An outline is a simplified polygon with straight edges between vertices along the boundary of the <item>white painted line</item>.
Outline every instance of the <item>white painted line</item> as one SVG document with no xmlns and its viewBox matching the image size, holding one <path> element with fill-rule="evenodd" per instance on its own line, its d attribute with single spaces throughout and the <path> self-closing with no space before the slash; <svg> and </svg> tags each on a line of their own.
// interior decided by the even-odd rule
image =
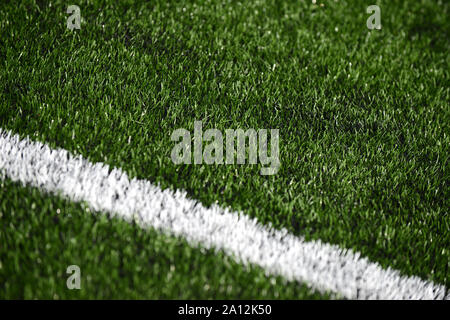
<svg viewBox="0 0 450 320">
<path fill-rule="evenodd" d="M 379 264 L 371 262 L 358 253 L 318 241 L 306 241 L 290 234 L 285 230 L 276 230 L 263 225 L 243 214 L 230 211 L 215 205 L 207 209 L 198 202 L 187 197 L 185 192 L 179 191 L 162 190 L 148 181 L 131 179 L 120 169 L 111 169 L 103 163 L 91 163 L 80 156 L 73 156 L 65 150 L 48 148 L 45 144 L 24 139 L 0 129 L 0 172 L 6 177 L 41 189 L 52 193 L 61 194 L 74 201 L 86 201 L 93 210 L 112 213 L 129 221 L 135 219 L 143 227 L 152 227 L 169 234 L 183 237 L 192 245 L 200 245 L 207 248 L 221 249 L 241 263 L 257 265 L 265 269 L 268 274 L 281 276 L 304 283 L 321 292 L 329 291 L 350 299 L 446 299 L 446 287 L 415 277 L 403 276 L 396 270 L 382 268 Z"/>
</svg>

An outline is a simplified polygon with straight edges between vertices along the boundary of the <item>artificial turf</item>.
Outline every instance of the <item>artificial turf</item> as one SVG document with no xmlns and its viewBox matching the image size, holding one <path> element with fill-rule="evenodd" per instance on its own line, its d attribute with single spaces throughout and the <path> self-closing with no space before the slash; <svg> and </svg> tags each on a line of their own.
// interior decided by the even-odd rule
<svg viewBox="0 0 450 320">
<path fill-rule="evenodd" d="M 325 299 L 330 295 L 316 293 L 306 287 L 279 277 L 267 276 L 262 268 L 242 266 L 223 253 L 198 247 L 194 248 L 181 239 L 164 235 L 151 229 L 144 229 L 134 224 L 93 212 L 83 204 L 75 204 L 58 197 L 43 194 L 38 190 L 30 187 L 24 188 L 19 184 L 7 180 L 0 182 L 1 187 L 5 192 L 0 193 L 0 217 L 3 227 L 9 230 L 0 234 L 2 246 L 0 266 L 1 299 L 299 299 Z M 65 284 L 71 273 L 65 273 L 70 265 L 79 265 L 81 273 L 81 290 L 69 290 Z"/>
<path fill-rule="evenodd" d="M 370 31 L 366 26 L 368 1 L 328 1 L 314 4 L 309 1 L 162 1 L 78 1 L 83 19 L 81 30 L 69 31 L 66 27 L 66 4 L 62 1 L 3 1 L 0 5 L 0 127 L 86 156 L 92 161 L 102 161 L 125 170 L 130 176 L 148 179 L 166 188 L 187 190 L 189 195 L 207 205 L 216 202 L 256 217 L 260 222 L 286 228 L 296 234 L 354 249 L 385 267 L 396 268 L 406 275 L 415 275 L 449 286 L 448 270 L 450 253 L 449 184 L 449 40 L 448 4 L 444 2 L 420 1 L 380 1 L 382 29 Z M 171 162 L 170 153 L 174 145 L 169 136 L 178 127 L 192 131 L 195 120 L 202 120 L 204 128 L 280 129 L 280 168 L 275 176 L 260 176 L 259 165 L 176 165 Z M 124 230 L 129 246 L 150 246 L 142 258 L 131 259 L 127 276 L 117 275 L 111 282 L 118 288 L 124 288 L 120 294 L 93 288 L 85 297 L 178 297 L 179 289 L 165 293 L 154 269 L 150 269 L 138 280 L 155 284 L 159 289 L 153 292 L 145 285 L 136 290 L 126 289 L 137 267 L 157 253 L 150 240 L 161 236 L 141 233 L 134 244 L 135 227 L 114 220 L 102 230 L 101 239 L 119 246 L 115 233 Z M 22 235 L 9 226 L 14 220 L 16 204 L 2 206 L 0 255 L 2 266 L 0 277 L 15 278 L 20 270 L 12 261 L 26 261 L 30 268 L 32 252 L 14 249 Z M 63 203 L 77 212 L 76 223 L 64 226 L 88 235 L 75 237 L 77 247 L 65 254 L 85 251 L 87 264 L 94 264 L 98 250 L 90 246 L 95 236 L 94 227 L 98 219 L 82 212 L 77 205 Z M 33 210 L 37 220 L 33 225 L 33 215 L 20 221 L 20 228 L 38 228 L 55 235 L 58 229 L 50 212 L 55 200 L 42 196 Z M 5 293 L 9 297 L 19 296 L 27 287 L 39 284 L 40 294 L 32 297 L 53 297 L 50 283 L 60 282 L 60 273 L 47 272 L 44 278 L 11 282 Z M 245 286 L 256 287 L 253 274 L 235 282 L 239 287 L 225 297 L 260 297 L 255 288 L 243 293 Z M 0 193 L 4 204 L 18 192 L 26 202 L 37 196 L 36 190 L 2 186 Z M 216 286 L 222 272 L 233 272 L 223 264 L 204 271 Z M 197 263 L 227 259 L 210 253 L 203 258 L 196 253 Z M 206 291 L 186 289 L 188 293 L 182 297 L 207 297 Z M 106 264 L 94 272 L 109 274 L 115 265 Z M 219 287 L 213 286 L 210 297 L 225 296 Z M 302 292 L 289 289 L 289 298 L 306 297 Z M 44 244 L 31 236 L 29 247 L 35 248 Z M 55 271 L 62 261 L 55 259 L 48 269 Z M 169 268 L 161 259 L 160 270 Z M 205 283 L 200 274 L 197 284 Z M 56 293 L 63 297 L 71 293 Z"/>
</svg>

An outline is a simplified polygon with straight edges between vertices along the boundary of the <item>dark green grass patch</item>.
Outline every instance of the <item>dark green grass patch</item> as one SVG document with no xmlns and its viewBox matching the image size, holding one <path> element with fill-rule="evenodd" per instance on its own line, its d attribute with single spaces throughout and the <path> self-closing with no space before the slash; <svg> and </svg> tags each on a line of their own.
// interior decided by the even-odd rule
<svg viewBox="0 0 450 320">
<path fill-rule="evenodd" d="M 243 4 L 237 1 L 153 1 L 79 2 L 83 19 L 81 30 L 72 32 L 66 29 L 66 7 L 59 1 L 23 1 L 0 4 L 0 127 L 87 156 L 92 161 L 103 161 L 126 170 L 129 175 L 151 180 L 164 188 L 183 189 L 206 205 L 217 202 L 256 217 L 263 223 L 271 222 L 277 228 L 284 227 L 297 234 L 354 249 L 385 266 L 397 268 L 407 275 L 415 275 L 449 285 L 448 271 L 450 234 L 448 181 L 449 127 L 448 3 L 427 1 L 377 1 L 381 8 L 382 30 L 369 31 L 366 27 L 366 3 L 362 1 L 327 1 L 323 7 L 306 1 L 256 1 Z M 192 132 L 194 120 L 203 120 L 203 128 L 233 128 L 280 128 L 281 169 L 276 176 L 259 176 L 259 166 L 216 166 L 174 165 L 170 159 L 172 131 L 182 126 Z"/>
</svg>

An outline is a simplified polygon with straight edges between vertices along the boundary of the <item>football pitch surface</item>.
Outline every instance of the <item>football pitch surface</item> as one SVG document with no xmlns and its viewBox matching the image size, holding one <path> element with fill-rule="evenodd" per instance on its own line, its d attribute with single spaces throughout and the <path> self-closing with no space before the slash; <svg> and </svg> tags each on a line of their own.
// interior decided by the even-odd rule
<svg viewBox="0 0 450 320">
<path fill-rule="evenodd" d="M 135 299 L 299 299 L 366 298 L 363 287 L 350 286 L 359 273 L 350 275 L 348 285 L 340 283 L 339 290 L 329 290 L 320 284 L 341 271 L 310 270 L 305 277 L 290 277 L 255 258 L 246 264 L 246 249 L 230 251 L 225 238 L 200 238 L 206 229 L 195 228 L 178 233 L 150 222 L 147 227 L 135 219 L 123 219 L 123 209 L 113 209 L 105 203 L 120 196 L 79 191 L 86 196 L 77 198 L 72 189 L 83 189 L 87 185 L 73 181 L 70 193 L 66 187 L 51 188 L 39 178 L 51 175 L 52 163 L 30 160 L 25 166 L 26 152 L 13 158 L 7 152 L 22 140 L 43 143 L 53 150 L 65 150 L 90 162 L 121 169 L 129 178 L 144 181 L 170 193 L 180 192 L 190 201 L 195 201 L 207 216 L 210 207 L 245 216 L 240 221 L 257 221 L 258 230 L 277 230 L 305 244 L 319 243 L 341 249 L 341 258 L 353 251 L 381 270 L 393 270 L 403 279 L 415 279 L 442 288 L 435 292 L 437 298 L 448 297 L 450 244 L 449 193 L 449 99 L 449 4 L 444 1 L 380 1 L 382 29 L 369 31 L 366 25 L 368 1 L 202 1 L 78 1 L 82 20 L 80 30 L 67 29 L 66 1 L 3 1 L 0 5 L 0 217 L 0 298 L 5 299 Z M 260 175 L 262 164 L 242 165 L 173 164 L 171 133 L 182 127 L 193 133 L 195 121 L 201 120 L 205 129 L 279 129 L 279 168 L 275 175 Z M 72 264 L 81 268 L 81 290 L 68 290 L 66 268 Z M 159 213 L 164 201 L 144 208 Z M 235 239 L 252 240 L 252 234 L 238 234 Z M 315 260 L 313 251 L 300 258 Z"/>
</svg>

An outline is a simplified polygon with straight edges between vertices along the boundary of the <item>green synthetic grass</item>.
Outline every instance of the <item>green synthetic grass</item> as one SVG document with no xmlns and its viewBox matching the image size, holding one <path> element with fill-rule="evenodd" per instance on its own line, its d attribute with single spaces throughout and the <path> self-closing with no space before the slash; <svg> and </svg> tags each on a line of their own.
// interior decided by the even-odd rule
<svg viewBox="0 0 450 320">
<path fill-rule="evenodd" d="M 376 1 L 381 8 L 382 31 L 366 29 L 366 8 L 373 2 L 353 1 L 327 1 L 323 7 L 307 1 L 162 1 L 78 1 L 83 19 L 81 30 L 72 32 L 66 29 L 66 4 L 59 1 L 5 1 L 0 6 L 0 127 L 86 156 L 92 161 L 101 161 L 124 169 L 130 176 L 148 179 L 166 188 L 187 190 L 190 196 L 208 205 L 214 202 L 240 210 L 278 228 L 284 227 L 296 234 L 354 249 L 384 266 L 396 268 L 406 275 L 415 275 L 450 286 L 448 271 L 450 253 L 449 184 L 449 40 L 448 3 L 429 1 Z M 259 176 L 259 165 L 174 165 L 170 159 L 172 131 L 181 127 L 193 131 L 194 120 L 203 120 L 203 129 L 216 128 L 222 131 L 229 128 L 279 128 L 281 168 L 275 176 Z M 94 287 L 85 297 L 180 297 L 177 287 L 190 288 L 183 280 L 171 280 L 167 293 L 154 268 L 139 276 L 139 282 L 155 283 L 159 289 L 153 291 L 144 283 L 135 291 L 127 286 L 136 274 L 133 270 L 158 252 L 149 239 L 172 242 L 153 233 L 148 235 L 118 221 L 111 221 L 103 227 L 101 236 L 105 244 L 113 240 L 117 248 L 125 237 L 116 240 L 115 232 L 125 230 L 130 247 L 149 246 L 142 258 L 136 258 L 125 274 L 116 276 L 109 282 L 122 292 L 107 291 L 108 278 L 104 276 L 105 286 Z M 13 261 L 31 261 L 32 252 L 13 249 L 22 235 L 7 226 L 13 222 L 16 205 L 2 207 L 0 253 L 2 265 L 0 277 L 22 279 Z M 53 297 L 52 287 L 46 282 L 59 285 L 62 260 L 51 261 L 44 278 L 10 282 L 4 297 Z M 64 203 L 78 213 L 76 223 L 65 228 L 86 232 L 87 236 L 77 238 L 73 250 L 58 248 L 68 257 L 74 252 L 86 252 L 82 262 L 93 266 L 99 249 L 91 248 L 97 219 L 81 211 L 78 206 Z M 33 225 L 33 215 L 20 221 L 20 228 L 39 228 L 53 235 L 58 228 L 53 219 L 42 217 L 54 201 L 42 196 L 33 209 L 38 221 Z M 260 297 L 255 278 L 262 279 L 260 271 L 235 280 L 236 286 L 226 297 Z M 26 202 L 37 196 L 36 191 L 11 186 L 0 191 L 4 204 L 18 192 Z M 215 269 L 201 269 L 216 286 L 222 273 L 233 274 L 233 267 L 224 262 Z M 193 281 L 198 285 L 183 298 L 207 297 L 209 291 L 202 291 L 203 275 L 197 275 Z M 193 248 L 198 264 L 223 261 L 224 257 L 208 254 L 203 258 Z M 301 299 L 305 291 L 293 287 L 279 296 Z M 118 272 L 111 263 L 93 270 L 101 275 Z M 210 297 L 225 297 L 220 288 L 211 286 Z M 30 237 L 30 248 L 44 246 L 43 242 Z M 39 292 L 27 296 L 24 289 L 38 285 Z M 38 267 L 27 263 L 29 272 L 40 272 Z M 72 294 L 56 290 L 60 298 Z M 170 268 L 161 260 L 160 269 Z M 135 244 L 133 232 L 140 232 Z"/>
<path fill-rule="evenodd" d="M 0 214 L 2 225 L 9 231 L 0 235 L 0 242 L 4 247 L 0 255 L 0 281 L 2 285 L 1 298 L 28 299 L 184 299 L 291 299 L 295 298 L 322 299 L 329 296 L 313 293 L 305 287 L 278 277 L 267 277 L 262 269 L 243 267 L 221 252 L 199 248 L 192 248 L 183 240 L 162 235 L 153 230 L 144 230 L 136 225 L 102 215 L 92 213 L 83 204 L 74 204 L 57 197 L 43 195 L 36 189 L 23 187 L 7 180 L 0 185 L 5 192 L 0 193 Z M 67 266 L 76 264 L 81 268 L 81 290 L 67 290 L 66 281 L 70 274 L 66 274 Z"/>
</svg>

